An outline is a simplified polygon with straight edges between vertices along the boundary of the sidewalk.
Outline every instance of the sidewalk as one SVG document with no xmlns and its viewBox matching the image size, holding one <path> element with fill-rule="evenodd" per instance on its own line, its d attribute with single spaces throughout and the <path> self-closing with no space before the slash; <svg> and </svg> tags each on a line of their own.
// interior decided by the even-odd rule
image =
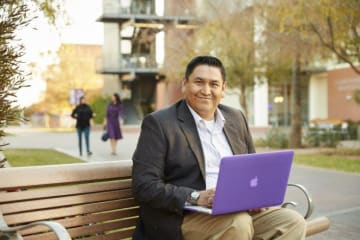
<svg viewBox="0 0 360 240">
<path fill-rule="evenodd" d="M 100 129 L 91 130 L 90 135 L 90 147 L 93 154 L 89 157 L 86 156 L 80 157 L 78 147 L 78 139 L 77 134 L 74 129 L 70 130 L 66 128 L 66 131 L 50 131 L 47 129 L 10 128 L 5 130 L 12 135 L 5 138 L 5 142 L 9 143 L 8 148 L 37 148 L 41 149 L 46 148 L 55 149 L 59 151 L 88 162 L 97 161 L 130 160 L 131 158 L 136 146 L 139 133 L 139 126 L 123 127 L 123 139 L 118 141 L 117 151 L 118 155 L 114 156 L 110 154 L 111 150 L 109 141 L 105 142 L 101 141 L 102 130 Z"/>
</svg>

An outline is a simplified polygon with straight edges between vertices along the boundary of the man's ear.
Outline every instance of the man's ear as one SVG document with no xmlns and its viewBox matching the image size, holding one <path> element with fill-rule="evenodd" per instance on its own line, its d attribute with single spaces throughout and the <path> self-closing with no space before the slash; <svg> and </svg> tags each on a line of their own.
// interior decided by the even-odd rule
<svg viewBox="0 0 360 240">
<path fill-rule="evenodd" d="M 225 95 L 226 86 L 226 82 L 224 82 L 222 87 L 222 91 L 221 96 L 223 99 Z"/>
<path fill-rule="evenodd" d="M 182 80 L 181 90 L 183 94 L 185 90 L 185 85 L 187 80 L 186 80 L 185 76 Z"/>
</svg>

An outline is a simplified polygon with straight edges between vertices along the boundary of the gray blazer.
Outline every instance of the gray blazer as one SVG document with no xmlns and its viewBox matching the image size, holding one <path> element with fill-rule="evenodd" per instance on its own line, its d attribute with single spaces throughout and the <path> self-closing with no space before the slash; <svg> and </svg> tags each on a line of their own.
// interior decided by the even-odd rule
<svg viewBox="0 0 360 240">
<path fill-rule="evenodd" d="M 132 184 L 133 194 L 140 204 L 140 217 L 132 239 L 182 239 L 181 226 L 185 212 L 183 208 L 187 198 L 193 190 L 205 190 L 205 168 L 203 151 L 195 122 L 185 100 L 181 100 L 165 109 L 152 113 L 144 118 L 141 128 L 141 132 L 136 149 L 133 156 L 133 180 Z M 225 119 L 224 132 L 234 154 L 251 153 L 255 151 L 248 125 L 244 116 L 240 111 L 223 105 L 218 105 Z"/>
</svg>

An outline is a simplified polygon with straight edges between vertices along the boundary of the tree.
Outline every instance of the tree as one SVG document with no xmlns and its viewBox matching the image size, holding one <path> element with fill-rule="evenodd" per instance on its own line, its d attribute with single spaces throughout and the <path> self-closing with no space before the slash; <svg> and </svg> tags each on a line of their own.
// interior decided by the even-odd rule
<svg viewBox="0 0 360 240">
<path fill-rule="evenodd" d="M 29 6 L 32 3 L 39 7 L 46 16 L 53 22 L 55 21 L 57 9 L 59 9 L 61 5 L 55 4 L 57 0 L 30 0 L 26 1 L 16 0 L 1 0 L 0 3 L 0 138 L 4 137 L 6 134 L 3 129 L 6 126 L 11 123 L 16 123 L 25 119 L 21 116 L 22 110 L 17 104 L 16 93 L 20 88 L 25 87 L 25 81 L 27 76 L 22 67 L 21 59 L 24 54 L 24 48 L 18 38 L 17 40 L 16 32 L 23 28 L 28 27 L 31 21 L 34 17 Z"/>
<path fill-rule="evenodd" d="M 265 37 L 268 43 L 268 48 L 271 52 L 279 43 L 281 48 L 283 60 L 279 62 L 287 62 L 288 69 L 291 70 L 291 124 L 289 145 L 294 148 L 301 147 L 302 129 L 302 123 L 301 82 L 310 76 L 311 72 L 309 70 L 314 62 L 319 61 L 328 56 L 320 49 L 320 45 L 315 35 L 309 32 L 309 25 L 304 16 L 310 14 L 306 7 L 307 1 L 299 1 L 275 0 L 263 5 L 263 16 L 266 20 L 267 24 Z M 279 66 L 285 66 L 281 64 Z"/>
<path fill-rule="evenodd" d="M 310 26 L 310 30 L 313 31 L 320 41 L 321 45 L 336 55 L 339 60 L 349 64 L 354 71 L 358 74 L 360 74 L 360 69 L 358 65 L 360 64 L 360 1 L 356 0 L 320 0 L 318 1 L 305 1 L 305 6 L 308 14 L 306 20 Z"/>
<path fill-rule="evenodd" d="M 0 87 L 0 129 L 5 127 L 10 123 L 18 122 L 22 120 L 21 113 L 22 109 L 16 104 L 16 93 L 20 88 L 24 87 L 25 76 L 21 67 L 21 58 L 24 53 L 24 49 L 22 45 L 17 42 L 15 33 L 17 30 L 27 26 L 31 20 L 28 15 L 29 8 L 24 4 L 17 4 L 18 1 L 14 0 L 2 0 L 0 10 Z M 1 129 L 0 132 L 0 137 L 5 137 L 5 132 Z"/>
<path fill-rule="evenodd" d="M 211 1 L 207 1 L 204 7 L 206 14 L 198 17 L 203 20 L 196 29 L 190 35 L 185 33 L 178 35 L 167 49 L 171 56 L 178 56 L 167 61 L 166 70 L 167 76 L 171 73 L 179 78 L 179 66 L 184 66 L 195 55 L 213 55 L 222 60 L 225 66 L 227 75 L 227 85 L 229 89 L 240 89 L 239 101 L 245 115 L 248 115 L 247 97 L 248 89 L 254 86 L 256 70 L 254 34 L 254 18 L 252 8 L 245 5 L 245 1 L 240 0 L 234 1 Z M 217 11 L 221 5 L 222 11 Z"/>
<path fill-rule="evenodd" d="M 244 7 L 240 4 L 229 12 L 218 11 L 216 17 L 210 20 L 199 30 L 198 37 L 202 42 L 200 49 L 216 56 L 223 60 L 226 69 L 227 77 L 227 86 L 231 89 L 238 89 L 240 93 L 239 96 L 239 102 L 246 117 L 248 117 L 248 112 L 247 95 L 250 89 L 255 85 L 256 79 L 256 73 L 257 67 L 255 58 L 256 44 L 254 37 L 254 18 L 253 9 L 250 7 Z M 218 5 L 210 5 L 215 10 Z"/>
<path fill-rule="evenodd" d="M 70 90 L 75 89 L 81 89 L 86 92 L 87 98 L 90 102 L 91 98 L 91 95 L 96 95 L 102 87 L 101 77 L 95 73 L 95 58 L 101 54 L 101 50 L 100 46 L 92 45 L 84 45 L 84 46 L 73 44 L 62 44 L 57 53 L 58 63 L 49 66 L 44 75 L 47 85 L 44 100 L 37 104 L 41 111 L 51 114 L 58 114 L 64 112 L 68 112 L 72 106 L 70 105 L 69 100 Z"/>
</svg>

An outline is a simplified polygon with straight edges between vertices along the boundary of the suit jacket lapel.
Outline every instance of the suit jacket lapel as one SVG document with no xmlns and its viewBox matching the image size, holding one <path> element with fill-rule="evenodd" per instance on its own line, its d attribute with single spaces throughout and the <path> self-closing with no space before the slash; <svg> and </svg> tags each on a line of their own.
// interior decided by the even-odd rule
<svg viewBox="0 0 360 240">
<path fill-rule="evenodd" d="M 205 165 L 204 156 L 203 154 L 201 142 L 199 137 L 197 129 L 196 124 L 190 111 L 186 105 L 186 104 L 185 100 L 183 100 L 179 103 L 178 108 L 178 119 L 180 123 L 180 126 L 195 156 L 204 179 L 205 181 Z"/>
<path fill-rule="evenodd" d="M 245 153 L 246 151 L 246 149 L 242 149 L 241 147 L 242 145 L 240 141 L 241 137 L 237 136 L 239 133 L 239 131 L 237 131 L 239 127 L 239 123 L 236 124 L 232 119 L 232 118 L 226 115 L 228 114 L 224 111 L 222 111 L 222 113 L 225 119 L 224 132 L 227 138 L 229 144 L 233 152 L 233 154 L 238 154 Z"/>
</svg>

